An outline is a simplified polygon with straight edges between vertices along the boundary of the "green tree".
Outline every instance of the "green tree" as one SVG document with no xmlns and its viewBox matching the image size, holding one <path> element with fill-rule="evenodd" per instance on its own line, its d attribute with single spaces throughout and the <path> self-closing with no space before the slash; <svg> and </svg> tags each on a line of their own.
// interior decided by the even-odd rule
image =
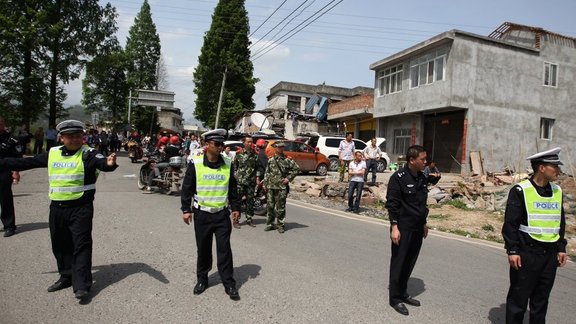
<svg viewBox="0 0 576 324">
<path fill-rule="evenodd" d="M 47 98 L 47 70 L 43 63 L 46 59 L 45 49 L 41 42 L 46 31 L 47 27 L 43 22 L 45 16 L 44 1 L 20 1 L 0 0 L 0 52 L 0 95 L 1 99 L 0 108 L 11 120 L 12 124 L 19 124 L 23 123 L 29 126 L 31 122 L 35 121 L 46 108 Z"/>
<path fill-rule="evenodd" d="M 220 0 L 215 9 L 212 19 L 211 27 L 204 37 L 204 41 L 199 58 L 199 63 L 194 72 L 193 79 L 195 86 L 194 91 L 197 96 L 195 104 L 195 117 L 209 126 L 215 126 L 216 112 L 222 80 L 222 73 L 227 72 L 222 106 L 219 123 L 219 127 L 229 128 L 233 127 L 234 117 L 240 113 L 254 108 L 253 96 L 255 92 L 255 85 L 258 80 L 253 77 L 253 65 L 250 59 L 249 42 L 249 21 L 243 0 Z"/>
<path fill-rule="evenodd" d="M 78 78 L 87 61 L 104 48 L 113 45 L 108 42 L 117 29 L 115 20 L 116 16 L 115 9 L 109 3 L 105 6 L 101 7 L 98 0 L 43 0 L 46 4 L 46 14 L 45 19 L 49 27 L 46 32 L 45 40 L 49 53 L 48 65 L 49 69 L 49 124 L 54 125 L 62 103 L 62 96 L 59 89 L 61 84 L 66 84 L 71 80 Z"/>
<path fill-rule="evenodd" d="M 142 89 L 151 90 L 158 89 L 157 78 L 157 70 L 161 52 L 161 47 L 160 38 L 157 32 L 156 27 L 152 19 L 151 10 L 147 0 L 145 0 L 129 31 L 125 49 L 129 63 L 128 68 L 127 80 L 134 96 L 136 89 Z M 155 132 L 159 127 L 157 120 L 157 114 L 155 114 L 155 107 L 147 107 L 139 106 L 133 109 L 132 123 L 139 132 L 149 132 L 151 123 Z"/>
<path fill-rule="evenodd" d="M 97 56 L 90 62 L 86 66 L 86 75 L 83 81 L 83 98 L 82 102 L 90 111 L 103 112 L 108 113 L 114 127 L 125 115 L 127 104 L 127 100 L 129 92 L 129 88 L 126 77 L 127 61 L 125 53 L 118 44 L 116 47 L 109 52 Z"/>
</svg>

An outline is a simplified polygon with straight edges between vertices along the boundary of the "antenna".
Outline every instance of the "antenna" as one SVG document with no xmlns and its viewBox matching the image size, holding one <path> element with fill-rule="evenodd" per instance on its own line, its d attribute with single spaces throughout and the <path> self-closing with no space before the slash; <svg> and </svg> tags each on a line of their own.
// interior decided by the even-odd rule
<svg viewBox="0 0 576 324">
<path fill-rule="evenodd" d="M 253 113 L 250 118 L 251 118 L 252 123 L 256 126 L 259 127 L 259 131 L 263 129 L 267 129 L 270 127 L 270 123 L 265 115 L 264 115 L 260 113 Z"/>
</svg>

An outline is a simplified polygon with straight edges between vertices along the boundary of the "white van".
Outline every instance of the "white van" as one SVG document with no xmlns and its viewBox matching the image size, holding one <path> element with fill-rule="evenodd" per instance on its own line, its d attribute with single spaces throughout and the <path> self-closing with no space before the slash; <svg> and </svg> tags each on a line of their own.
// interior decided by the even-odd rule
<svg viewBox="0 0 576 324">
<path fill-rule="evenodd" d="M 341 141 L 345 139 L 345 137 L 318 135 L 320 136 L 311 136 L 306 143 L 317 149 L 321 153 L 327 156 L 330 161 L 329 171 L 337 171 L 340 164 L 338 154 L 338 149 Z M 377 138 L 377 146 L 381 148 L 382 153 L 381 158 L 378 162 L 377 169 L 378 172 L 384 172 L 390 163 L 390 159 L 385 150 L 385 138 Z M 370 141 L 365 142 L 358 139 L 353 139 L 356 151 L 362 151 L 368 145 Z"/>
</svg>

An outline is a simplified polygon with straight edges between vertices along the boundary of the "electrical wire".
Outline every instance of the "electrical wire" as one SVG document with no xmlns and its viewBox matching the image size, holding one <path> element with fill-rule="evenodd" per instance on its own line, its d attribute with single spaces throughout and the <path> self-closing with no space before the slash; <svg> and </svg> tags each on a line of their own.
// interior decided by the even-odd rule
<svg viewBox="0 0 576 324">
<path fill-rule="evenodd" d="M 250 33 L 248 37 L 250 37 L 256 33 L 273 15 L 288 1 L 286 0 L 284 0 L 267 18 L 252 32 Z"/>
</svg>

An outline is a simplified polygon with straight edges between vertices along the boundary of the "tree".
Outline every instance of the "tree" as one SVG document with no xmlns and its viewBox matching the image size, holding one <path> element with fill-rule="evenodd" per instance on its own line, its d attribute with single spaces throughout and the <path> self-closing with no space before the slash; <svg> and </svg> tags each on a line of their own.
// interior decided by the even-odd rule
<svg viewBox="0 0 576 324">
<path fill-rule="evenodd" d="M 18 1 L 0 0 L 0 33 L 2 41 L 0 45 L 0 94 L 1 100 L 0 109 L 10 116 L 12 124 L 19 124 L 23 123 L 29 126 L 45 109 L 47 101 L 47 70 L 43 63 L 46 59 L 45 49 L 41 42 L 48 28 L 44 23 L 45 12 L 44 7 L 45 3 L 41 1 Z"/>
<path fill-rule="evenodd" d="M 45 39 L 49 54 L 48 64 L 49 70 L 49 124 L 54 126 L 63 97 L 59 92 L 60 84 L 65 84 L 74 79 L 78 78 L 88 59 L 94 56 L 104 48 L 113 45 L 108 42 L 117 29 L 115 20 L 116 16 L 115 10 L 109 3 L 104 7 L 100 6 L 98 0 L 46 0 L 46 14 L 45 19 L 49 26 L 47 30 Z"/>
<path fill-rule="evenodd" d="M 119 44 L 109 52 L 99 55 L 86 65 L 86 75 L 83 81 L 83 98 L 82 103 L 87 106 L 89 111 L 103 112 L 107 112 L 113 124 L 113 128 L 124 117 L 127 105 L 127 100 L 129 93 L 129 88 L 126 77 L 127 61 L 126 56 Z"/>
<path fill-rule="evenodd" d="M 126 44 L 126 52 L 129 64 L 127 77 L 129 86 L 133 93 L 138 89 L 144 89 L 151 90 L 158 89 L 157 79 L 157 70 L 161 52 L 160 38 L 156 31 L 156 27 L 152 19 L 151 10 L 147 0 L 145 0 L 130 29 Z M 139 132 L 148 132 L 152 123 L 153 131 L 159 128 L 155 111 L 156 107 L 144 107 L 140 106 L 133 110 L 133 123 Z"/>
<path fill-rule="evenodd" d="M 206 34 L 199 58 L 199 63 L 194 72 L 193 79 L 195 86 L 194 91 L 197 96 L 195 104 L 195 117 L 206 124 L 213 127 L 216 117 L 216 112 L 222 80 L 222 74 L 227 71 L 226 81 L 219 123 L 219 127 L 229 128 L 233 127 L 234 117 L 240 113 L 254 108 L 253 96 L 255 92 L 255 85 L 258 80 L 253 77 L 253 65 L 250 59 L 249 42 L 249 21 L 243 0 L 220 0 L 214 12 L 210 29 Z"/>
</svg>

